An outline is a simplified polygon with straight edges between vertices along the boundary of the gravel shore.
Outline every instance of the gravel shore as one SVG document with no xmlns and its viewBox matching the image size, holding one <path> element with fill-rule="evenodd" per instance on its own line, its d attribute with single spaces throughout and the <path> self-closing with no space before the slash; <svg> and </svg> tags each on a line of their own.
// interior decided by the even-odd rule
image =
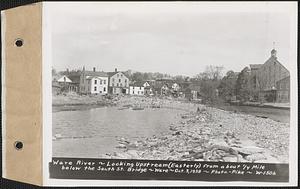
<svg viewBox="0 0 300 189">
<path fill-rule="evenodd" d="M 230 112 L 185 101 L 175 101 L 169 98 L 163 98 L 128 97 L 122 98 L 117 102 L 118 106 L 137 105 L 147 108 L 155 107 L 166 108 L 174 108 L 186 110 L 186 113 L 182 114 L 179 122 L 170 126 L 170 130 L 174 133 L 160 137 L 154 136 L 143 141 L 132 141 L 129 139 L 119 138 L 119 144 L 116 148 L 124 149 L 122 153 L 107 154 L 103 157 L 110 158 L 147 159 L 168 160 L 183 160 L 206 161 L 250 162 L 271 163 L 288 163 L 289 143 L 289 124 L 285 123 L 277 122 L 267 118 L 261 118 L 250 115 Z"/>
<path fill-rule="evenodd" d="M 120 110 L 130 108 L 139 107 L 141 112 L 145 108 L 168 108 L 184 110 L 181 115 L 181 119 L 176 123 L 169 125 L 170 134 L 165 134 L 161 136 L 152 136 L 143 141 L 124 138 L 124 137 L 117 139 L 119 144 L 116 147 L 116 152 L 109 154 L 102 155 L 102 158 L 141 159 L 170 160 L 209 161 L 244 162 L 277 163 L 288 163 L 289 143 L 289 123 L 285 123 L 277 122 L 267 118 L 262 118 L 250 115 L 226 111 L 200 104 L 190 102 L 183 99 L 179 99 L 151 97 L 125 96 L 113 96 L 108 97 L 100 96 L 89 96 L 70 95 L 66 96 L 53 96 L 53 107 L 66 108 L 71 108 L 101 106 L 107 106 L 112 105 L 117 106 Z"/>
</svg>

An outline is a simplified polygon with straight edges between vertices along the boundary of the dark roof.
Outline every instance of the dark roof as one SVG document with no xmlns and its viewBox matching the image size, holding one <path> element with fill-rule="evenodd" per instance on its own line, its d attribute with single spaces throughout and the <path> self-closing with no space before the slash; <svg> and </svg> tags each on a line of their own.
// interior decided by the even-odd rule
<svg viewBox="0 0 300 189">
<path fill-rule="evenodd" d="M 80 75 L 76 74 L 78 75 L 68 75 L 68 77 L 72 82 L 73 83 L 80 83 Z"/>
<path fill-rule="evenodd" d="M 140 82 L 135 82 L 132 84 L 130 85 L 132 86 L 139 87 L 143 87 L 143 84 L 146 82 L 142 82 L 138 81 Z"/>
<path fill-rule="evenodd" d="M 259 69 L 263 64 L 251 64 L 249 65 L 251 70 L 255 69 Z"/>
<path fill-rule="evenodd" d="M 104 77 L 108 77 L 108 74 L 106 72 L 102 72 L 101 70 L 101 72 L 97 71 L 93 72 L 95 71 L 85 71 L 86 76 L 93 76 Z"/>
</svg>

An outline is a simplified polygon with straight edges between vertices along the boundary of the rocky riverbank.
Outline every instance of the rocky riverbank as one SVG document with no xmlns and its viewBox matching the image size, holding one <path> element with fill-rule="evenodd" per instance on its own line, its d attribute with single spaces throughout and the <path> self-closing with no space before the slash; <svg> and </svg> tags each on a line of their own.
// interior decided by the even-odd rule
<svg viewBox="0 0 300 189">
<path fill-rule="evenodd" d="M 106 154 L 100 157 L 105 158 L 145 159 L 168 160 L 210 161 L 243 162 L 280 163 L 288 163 L 289 143 L 289 124 L 274 121 L 270 119 L 232 112 L 222 110 L 215 108 L 189 102 L 183 99 L 179 99 L 151 97 L 125 96 L 89 96 L 70 95 L 66 96 L 53 96 L 53 108 L 64 108 L 77 110 L 79 108 L 91 108 L 99 106 L 117 106 L 121 112 L 125 109 L 136 107 L 141 107 L 137 110 L 142 110 L 146 108 L 167 108 L 184 110 L 180 119 L 169 126 L 170 132 L 138 140 L 122 137 L 117 139 L 118 144 L 114 153 Z"/>
<path fill-rule="evenodd" d="M 53 95 L 52 100 L 52 108 L 53 112 L 62 111 L 70 111 L 88 109 L 106 106 L 115 106 L 120 98 L 113 96 L 108 96 L 110 95 L 105 96 L 99 95 L 79 95 L 75 93 L 67 93 L 69 94 L 61 95 Z"/>
<path fill-rule="evenodd" d="M 277 122 L 270 119 L 261 118 L 253 116 L 225 111 L 202 105 L 176 101 L 169 99 L 156 99 L 136 97 L 128 98 L 120 99 L 118 105 L 122 106 L 134 103 L 139 104 L 144 107 L 151 107 L 154 103 L 158 104 L 163 108 L 178 108 L 185 109 L 186 113 L 182 114 L 180 121 L 169 126 L 171 134 L 160 136 L 154 136 L 143 140 L 133 141 L 129 139 L 123 138 L 118 139 L 119 145 L 115 147 L 123 151 L 104 155 L 105 158 L 145 159 L 170 160 L 216 161 L 243 162 L 288 163 L 289 135 L 289 124 Z"/>
</svg>

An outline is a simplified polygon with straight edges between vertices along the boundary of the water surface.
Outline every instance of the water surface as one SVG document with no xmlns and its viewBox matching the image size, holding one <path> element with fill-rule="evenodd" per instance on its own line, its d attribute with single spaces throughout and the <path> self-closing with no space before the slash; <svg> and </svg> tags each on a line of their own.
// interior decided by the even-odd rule
<svg viewBox="0 0 300 189">
<path fill-rule="evenodd" d="M 155 135 L 158 136 L 168 132 L 170 124 L 176 122 L 179 118 L 179 114 L 183 111 L 168 109 L 156 109 L 134 110 L 127 109 L 123 110 L 119 110 L 115 107 L 104 107 L 85 110 L 67 111 L 53 112 L 53 135 L 60 139 L 53 140 L 53 156 L 62 157 L 82 157 L 97 158 L 100 154 L 111 153 L 117 150 L 116 145 L 118 144 L 117 139 L 122 137 L 136 140 L 141 139 Z"/>
</svg>

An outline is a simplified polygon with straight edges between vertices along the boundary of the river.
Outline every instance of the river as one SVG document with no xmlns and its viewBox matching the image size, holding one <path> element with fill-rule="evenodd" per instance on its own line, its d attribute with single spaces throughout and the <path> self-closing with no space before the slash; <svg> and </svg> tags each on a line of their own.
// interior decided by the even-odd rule
<svg viewBox="0 0 300 189">
<path fill-rule="evenodd" d="M 252 115 L 257 116 L 262 116 L 267 117 L 273 120 L 285 123 L 289 123 L 290 121 L 290 110 L 288 109 L 270 108 L 263 107 L 247 106 L 242 106 L 228 105 L 224 105 L 222 106 L 218 106 L 217 108 L 229 111 L 234 111 L 238 112 Z"/>
<path fill-rule="evenodd" d="M 57 136 L 57 139 L 53 141 L 53 156 L 60 157 L 78 157 L 99 158 L 100 154 L 111 153 L 118 150 L 116 147 L 118 144 L 117 139 L 124 137 L 137 140 L 169 132 L 169 127 L 171 123 L 175 123 L 180 118 L 179 114 L 183 111 L 172 109 L 156 109 L 134 110 L 127 109 L 123 110 L 119 110 L 115 107 L 103 107 L 101 108 L 95 108 L 86 110 L 66 111 L 53 112 L 53 136 Z"/>
<path fill-rule="evenodd" d="M 97 107 L 99 108 L 81 109 L 73 109 L 76 111 L 55 111 L 52 113 L 53 127 L 53 136 L 57 136 L 53 141 L 53 156 L 60 157 L 78 157 L 99 158 L 102 154 L 115 152 L 121 149 L 115 148 L 118 144 L 117 139 L 124 138 L 128 138 L 131 140 L 141 140 L 154 135 L 158 136 L 170 132 L 169 127 L 172 123 L 175 123 L 180 120 L 180 114 L 184 110 L 161 108 L 157 109 L 131 110 L 130 109 L 120 110 L 116 107 Z M 219 106 L 220 109 L 231 111 L 236 111 L 242 113 L 267 117 L 274 120 L 282 122 L 289 122 L 290 114 L 290 110 L 280 109 L 245 106 Z"/>
</svg>

